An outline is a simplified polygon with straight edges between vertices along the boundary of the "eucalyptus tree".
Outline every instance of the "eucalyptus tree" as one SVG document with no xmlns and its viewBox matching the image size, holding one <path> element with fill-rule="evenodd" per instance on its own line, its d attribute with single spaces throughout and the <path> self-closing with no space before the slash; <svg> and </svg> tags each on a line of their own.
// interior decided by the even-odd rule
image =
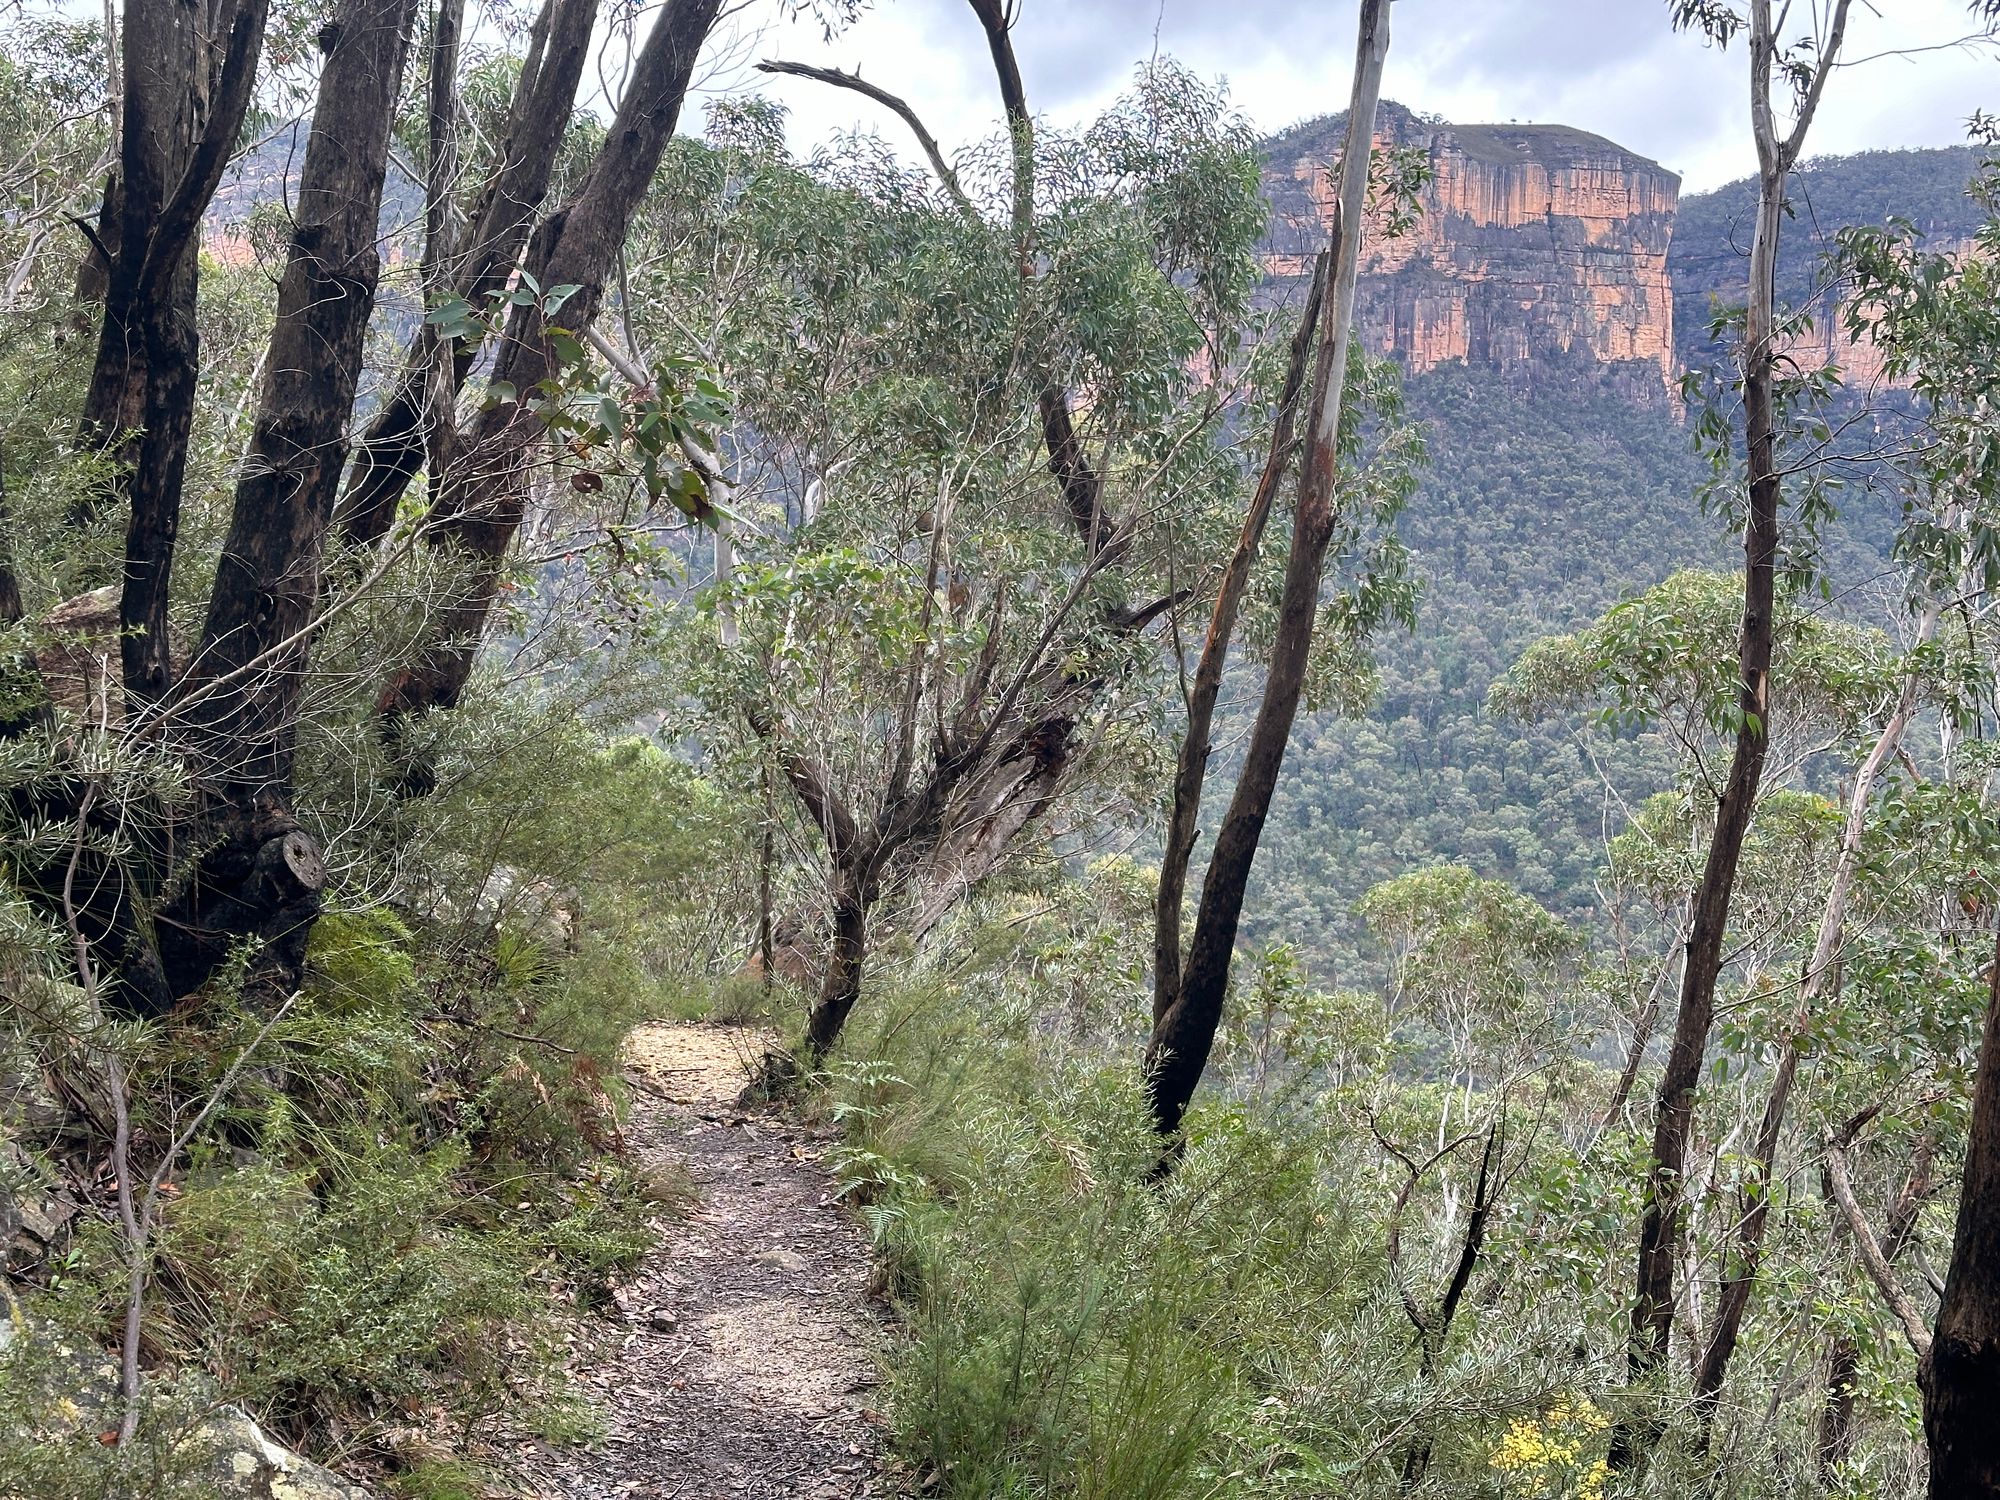
<svg viewBox="0 0 2000 1500">
<path fill-rule="evenodd" d="M 1857 286 L 1849 323 L 1881 342 L 1893 371 L 1909 378 L 1923 403 L 1927 441 L 1918 445 L 1916 469 L 1929 491 L 1951 498 L 1953 516 L 1919 516 L 1905 536 L 1906 551 L 1936 577 L 1970 644 L 1991 633 L 1986 618 L 2000 574 L 2000 556 L 1993 545 L 1994 503 L 2000 484 L 1993 416 L 2000 333 L 1995 317 L 1995 252 L 2000 249 L 2000 172 L 1989 160 L 1973 186 L 1989 218 L 1970 255 L 1933 251 L 1907 222 L 1849 232 L 1842 243 Z M 2000 946 L 1993 948 L 1970 1103 L 1955 1233 L 1933 1332 L 1926 1340 L 1912 1327 L 1910 1341 L 1919 1354 L 1932 1497 L 2000 1495 L 2000 1445 L 1989 1416 L 2000 1391 L 2000 1094 Z M 1945 826 L 1957 832 L 1990 830 L 1989 767 L 1965 748 L 1975 772 L 1972 796 Z M 1990 680 L 1967 673 L 1960 717 L 1982 730 L 1992 705 Z M 1910 1314 L 1880 1253 L 1867 1257 L 1870 1274 L 1908 1327 Z M 1990 881 L 1973 865 L 1966 910 L 1980 917 L 1991 904 Z M 1866 1256 L 1871 1236 L 1855 1215 L 1855 1239 Z M 1974 121 L 1990 149 L 1995 136 L 1990 121 Z M 1945 749 L 1960 748 L 1948 734 Z"/>
<path fill-rule="evenodd" d="M 51 784 L 20 787 L 16 807 L 26 818 L 73 822 L 75 844 L 65 871 L 33 870 L 25 883 L 61 909 L 86 991 L 117 977 L 131 1002 L 157 1009 L 202 984 L 236 942 L 249 937 L 258 949 L 257 972 L 281 989 L 294 979 L 323 878 L 317 851 L 291 814 L 291 754 L 309 618 L 318 600 L 320 557 L 378 275 L 377 220 L 405 57 L 415 25 L 414 0 L 347 0 L 317 33 L 323 60 L 256 411 L 231 506 L 231 542 L 211 588 L 200 640 L 185 670 L 174 658 L 167 619 L 201 363 L 194 321 L 200 224 L 234 146 L 255 87 L 266 15 L 257 0 L 198 14 L 139 2 L 123 14 L 119 159 L 94 247 L 104 270 L 100 335 L 80 427 L 83 443 L 107 456 L 91 505 L 125 513 L 122 581 L 117 587 L 124 742 L 183 761 L 192 785 L 186 799 L 124 805 L 122 792 L 51 744 L 60 772 Z"/>
<path fill-rule="evenodd" d="M 1737 863 L 1766 765 L 1773 630 L 1781 549 L 1783 469 L 1779 453 L 1778 386 L 1782 377 L 1775 271 L 1787 179 L 1800 154 L 1843 45 L 1850 0 L 1834 0 L 1819 32 L 1795 46 L 1782 43 L 1769 0 L 1750 0 L 1744 12 L 1720 0 L 1673 0 L 1674 25 L 1699 30 L 1719 48 L 1746 32 L 1752 133 L 1758 156 L 1758 192 L 1740 356 L 1746 498 L 1742 510 L 1745 569 L 1732 754 L 1716 803 L 1716 821 L 1693 904 L 1674 1033 L 1657 1091 L 1653 1144 L 1635 1269 L 1629 1360 L 1634 1383 L 1650 1382 L 1665 1364 L 1675 1313 L 1675 1255 L 1680 1209 L 1679 1187 L 1694 1121 L 1694 1097 L 1711 1029 Z M 1614 1469 L 1630 1466 L 1646 1444 L 1641 1428 L 1620 1426 L 1611 1452 Z M 1791 118 L 1781 130 L 1774 87 L 1793 95 Z"/>
<path fill-rule="evenodd" d="M 1407 1048 L 1434 1061 L 1435 1076 L 1429 1087 L 1387 1091 L 1408 1121 L 1400 1139 L 1393 1138 L 1379 1108 L 1369 1109 L 1369 1131 L 1400 1169 L 1401 1181 L 1385 1221 L 1385 1252 L 1390 1279 L 1415 1339 L 1419 1380 L 1434 1379 L 1479 1271 L 1509 1187 L 1536 1154 L 1548 1111 L 1530 1096 L 1547 1087 L 1537 1082 L 1575 1042 L 1569 1000 L 1578 936 L 1531 898 L 1460 865 L 1438 865 L 1373 886 L 1358 906 L 1371 931 L 1390 951 L 1389 1013 Z M 1401 1455 L 1401 1487 L 1413 1490 L 1430 1467 L 1437 1433 L 1421 1425 Z M 1430 1243 L 1412 1248 L 1408 1226 L 1414 1207 L 1432 1190 L 1448 1205 Z M 1420 1288 L 1412 1263 L 1422 1253 L 1429 1262 L 1434 1294 Z M 1505 1271 L 1496 1271 L 1494 1286 L 1479 1300 L 1490 1304 L 1499 1294 Z"/>
<path fill-rule="evenodd" d="M 89 213 L 92 193 L 109 168 L 119 143 L 98 105 L 105 86 L 102 68 L 105 40 L 97 27 L 74 22 L 30 21 L 24 16 L 11 26 L 0 56 L 0 197 L 8 206 L 0 233 L 0 312 L 25 329 L 24 314 L 58 305 L 65 314 L 76 236 L 70 217 Z"/>
<path fill-rule="evenodd" d="M 632 220 L 673 136 L 699 53 L 721 9 L 720 0 L 671 0 L 656 17 L 636 57 L 604 140 L 571 197 L 539 221 L 524 251 L 523 281 L 531 294 L 505 296 L 485 398 L 467 431 L 445 433 L 441 406 L 430 407 L 435 439 L 452 456 L 434 477 L 434 492 L 418 529 L 424 544 L 463 565 L 462 581 L 436 608 L 429 636 L 413 662 L 384 684 L 379 709 L 391 722 L 458 703 L 474 666 L 504 575 L 506 558 L 524 519 L 535 450 L 551 430 L 550 403 L 536 397 L 560 387 L 565 365 L 581 355 L 573 333 L 589 328 L 602 304 Z M 487 228 L 462 276 L 504 277 L 521 227 L 520 208 L 503 171 L 487 204 L 500 222 Z M 357 516 L 380 517 L 385 489 L 399 490 L 411 458 L 407 436 L 386 444 L 382 481 L 365 480 L 350 509 Z M 453 352 L 449 365 L 420 340 L 411 365 L 435 367 L 447 398 L 467 349 L 485 343 L 483 328 Z M 560 122 L 543 116 L 531 123 L 542 132 L 558 129 Z M 478 307 L 472 297 L 460 294 L 460 305 Z M 461 332 L 473 326 L 461 318 L 452 326 Z"/>
<path fill-rule="evenodd" d="M 1210 751 L 1207 724 L 1242 595 L 1291 446 L 1291 415 L 1281 407 L 1299 391 L 1308 330 L 1298 338 L 1262 478 L 1249 503 L 1238 542 L 1220 583 L 1197 677 L 1203 697 L 1191 698 L 1161 900 L 1156 911 L 1154 1018 L 1143 1059 L 1154 1126 L 1165 1137 L 1177 1132 L 1204 1069 L 1222 1016 L 1243 901 L 1297 710 L 1305 694 L 1329 556 L 1362 574 L 1341 611 L 1356 637 L 1365 634 L 1395 598 L 1396 553 L 1392 545 L 1377 545 L 1378 567 L 1367 553 L 1403 497 L 1393 491 L 1386 502 L 1343 480 L 1343 456 L 1351 453 L 1357 426 L 1344 400 L 1373 151 L 1374 123 L 1389 42 L 1389 0 L 1363 0 L 1334 223 L 1312 306 L 1322 325 L 1314 357 L 1291 539 L 1264 683 L 1238 779 L 1211 852 L 1193 930 L 1184 955 L 1180 949 L 1180 880 L 1192 847 L 1191 832 Z"/>
<path fill-rule="evenodd" d="M 1916 920 L 1938 887 L 1934 871 L 1915 886 L 1924 897 L 1889 897 L 1865 872 L 1902 847 L 1899 831 L 1885 828 L 1877 789 L 1920 708 L 1957 713 L 1967 661 L 1964 651 L 1942 651 L 1932 643 L 1945 598 L 1934 570 L 1914 563 L 1906 574 L 1914 599 L 1901 648 L 1882 632 L 1834 619 L 1791 595 L 1777 599 L 1767 774 L 1738 853 L 1729 935 L 1732 1045 L 1770 1058 L 1761 1108 L 1745 1098 L 1746 1120 L 1716 1124 L 1715 1137 L 1744 1133 L 1733 1212 L 1713 1245 L 1722 1270 L 1715 1308 L 1693 1368 L 1695 1409 L 1705 1442 L 1757 1280 L 1776 1200 L 1781 1146 L 1812 1153 L 1817 1143 L 1786 1132 L 1788 1107 L 1807 1052 L 1822 1056 L 1838 1010 L 1832 979 L 1845 971 L 1856 986 L 1851 951 L 1883 930 Z M 1516 715 L 1588 707 L 1611 726 L 1664 732 L 1680 750 L 1683 784 L 1644 803 L 1609 847 L 1612 865 L 1678 927 L 1700 887 L 1704 849 L 1713 836 L 1712 796 L 1731 737 L 1735 684 L 1727 650 L 1736 624 L 1736 580 L 1713 574 L 1682 572 L 1583 629 L 1533 646 L 1494 687 L 1492 704 Z M 1810 788 L 1812 768 L 1851 753 L 1857 761 L 1842 808 Z M 1648 1017 L 1642 1013 L 1605 1122 L 1610 1125 L 1642 1061 Z M 1710 1239 L 1696 1221 L 1687 1226 L 1694 1260 Z M 1686 935 L 1680 926 L 1661 962 L 1666 974 Z M 1698 1207 L 1707 1196 L 1692 1180 L 1682 1185 Z M 1795 963 L 1799 977 L 1788 984 L 1782 971 Z M 1913 498 L 1912 515 L 1929 514 Z"/>
<path fill-rule="evenodd" d="M 1063 787 L 1082 786 L 1102 768 L 1128 783 L 1151 701 L 1134 687 L 1162 659 L 1146 628 L 1183 602 L 1173 572 L 1184 535 L 1210 527 L 1241 478 L 1223 414 L 1263 361 L 1243 348 L 1262 212 L 1252 137 L 1218 94 L 1164 61 L 1141 70 L 1132 93 L 1074 137 L 1043 128 L 1024 143 L 1014 75 L 1002 90 L 1012 126 L 1007 141 L 906 173 L 865 141 L 847 142 L 804 167 L 785 157 L 768 108 L 735 106 L 716 116 L 717 149 L 681 151 L 642 227 L 632 276 L 639 327 L 699 349 L 738 392 L 741 424 L 727 450 L 731 503 L 753 527 L 734 528 L 730 579 L 716 590 L 719 641 L 709 697 L 724 721 L 740 707 L 759 749 L 794 795 L 824 853 L 833 952 L 809 1026 L 809 1051 L 830 1047 L 857 995 L 873 909 L 891 892 L 919 930 L 1000 858 Z M 1040 185 L 1028 215 L 1015 185 L 1026 172 Z"/>
<path fill-rule="evenodd" d="M 215 574 L 185 653 L 168 627 L 169 600 L 205 589 L 176 558 L 176 537 L 197 511 L 189 470 L 203 362 L 194 326 L 201 226 L 257 88 L 265 12 L 258 0 L 173 16 L 139 0 L 121 18 L 119 161 L 92 239 L 102 303 L 98 350 L 79 426 L 80 448 L 97 456 L 78 516 L 123 516 L 125 538 L 116 586 L 123 711 L 97 728 L 156 766 L 171 784 L 123 791 L 74 767 L 15 796 L 26 827 L 65 822 L 78 830 L 72 859 L 43 862 L 32 882 L 64 910 L 96 969 L 115 969 L 134 1003 L 158 1009 L 196 988 L 246 939 L 260 987 L 285 989 L 295 978 L 326 875 L 319 848 L 295 814 L 294 757 L 315 643 L 334 619 L 421 549 L 447 565 L 429 569 L 414 661 L 387 685 L 378 710 L 392 717 L 458 695 L 480 639 L 520 511 L 527 449 L 553 425 L 584 449 L 603 442 L 597 466 L 643 457 L 647 484 L 691 507 L 700 487 L 680 445 L 709 407 L 700 391 L 649 395 L 617 433 L 575 419 L 573 386 L 592 383 L 582 343 L 547 317 L 567 301 L 566 329 L 587 331 L 632 214 L 671 135 L 696 57 L 719 6 L 706 0 L 669 5 L 638 52 L 610 134 L 557 213 L 541 205 L 563 155 L 596 10 L 589 0 L 548 0 L 536 21 L 491 154 L 461 151 L 466 102 L 462 8 L 445 3 L 431 19 L 423 110 L 427 225 L 421 273 L 429 317 L 375 416 L 392 427 L 414 388 L 433 421 L 414 451 L 433 468 L 431 514 L 358 568 L 324 569 L 379 280 L 380 210 L 416 16 L 413 3 L 341 8 L 316 34 L 323 56 L 287 235 L 290 239 Z M 418 468 L 409 445 L 374 431 L 348 481 L 347 537 L 365 542 Z M 465 332 L 493 335 L 499 358 L 462 445 L 453 406 L 481 341 Z M 525 253 L 524 290 L 501 287 Z M 383 641 L 375 659 L 393 665 L 401 651 Z"/>
<path fill-rule="evenodd" d="M 469 111 L 461 72 L 463 0 L 450 0 L 438 10 L 429 56 L 424 116 L 425 212 L 421 287 L 427 310 L 457 297 L 482 308 L 510 280 L 559 164 L 597 16 L 597 0 L 544 0 L 530 28 L 528 45 L 484 161 L 467 160 L 462 140 Z M 448 340 L 438 324 L 427 319 L 410 341 L 399 369 L 356 443 L 344 483 L 337 517 L 341 541 L 349 545 L 374 546 L 390 531 L 398 502 L 426 461 L 439 472 L 450 462 L 458 423 L 457 397 L 481 347 L 474 339 Z M 476 196 L 465 206 L 464 178 L 479 180 Z"/>
</svg>

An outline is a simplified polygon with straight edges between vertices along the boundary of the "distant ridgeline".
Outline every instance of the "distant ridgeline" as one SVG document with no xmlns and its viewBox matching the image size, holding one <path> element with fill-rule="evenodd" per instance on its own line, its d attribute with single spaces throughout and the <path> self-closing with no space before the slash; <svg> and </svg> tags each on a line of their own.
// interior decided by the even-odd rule
<svg viewBox="0 0 2000 1500">
<path fill-rule="evenodd" d="M 1778 287 L 1781 305 L 1811 310 L 1814 325 L 1808 352 L 1838 363 L 1849 386 L 1866 386 L 1880 373 L 1880 358 L 1870 345 L 1851 342 L 1839 316 L 1836 287 L 1828 288 L 1823 263 L 1841 228 L 1882 224 L 1892 216 L 1909 220 L 1933 247 L 1967 246 L 1983 219 L 1980 207 L 1966 192 L 1979 160 L 1969 146 L 1942 149 L 1880 151 L 1807 161 L 1791 175 L 1788 194 L 1793 209 L 1779 240 Z M 1727 342 L 1709 338 L 1713 305 L 1740 306 L 1744 301 L 1750 233 L 1757 195 L 1754 179 L 1745 179 L 1682 201 L 1669 260 L 1680 363 L 1685 368 L 1712 365 L 1728 358 Z"/>
<path fill-rule="evenodd" d="M 1413 375 L 1452 361 L 1495 372 L 1521 391 L 1593 385 L 1649 405 L 1669 399 L 1683 370 L 1726 358 L 1726 346 L 1710 339 L 1711 305 L 1742 302 L 1756 185 L 1750 179 L 1681 200 L 1678 175 L 1599 136 L 1557 124 L 1456 125 L 1383 103 L 1375 142 L 1425 152 L 1432 173 L 1419 218 L 1406 235 L 1389 240 L 1377 213 L 1369 223 L 1360 317 L 1370 348 L 1395 353 Z M 1936 244 L 1963 244 L 1978 226 L 1979 210 L 1965 192 L 1976 157 L 1964 148 L 1881 152 L 1808 162 L 1793 175 L 1793 213 L 1781 241 L 1781 297 L 1815 312 L 1813 349 L 1862 384 L 1880 372 L 1874 350 L 1848 342 L 1832 298 L 1820 292 L 1820 263 L 1838 229 L 1901 214 Z M 1273 209 L 1264 258 L 1273 295 L 1293 294 L 1325 238 L 1331 201 L 1325 168 L 1341 148 L 1345 116 L 1329 116 L 1292 127 L 1265 142 L 1265 184 Z"/>
<path fill-rule="evenodd" d="M 1682 370 L 1728 358 L 1707 333 L 1711 300 L 1741 303 L 1755 185 L 1746 181 L 1681 199 L 1675 174 L 1602 138 L 1557 125 L 1444 125 L 1384 103 L 1381 138 L 1425 150 L 1434 178 L 1409 236 L 1371 245 L 1362 292 L 1362 323 L 1371 348 L 1396 352 L 1409 371 L 1409 407 L 1427 425 L 1434 462 L 1402 523 L 1425 586 L 1415 638 L 1390 632 L 1381 641 L 1382 697 L 1365 717 L 1302 716 L 1274 807 L 1245 922 L 1246 940 L 1297 942 L 1322 985 L 1364 978 L 1378 962 L 1352 912 L 1368 886 L 1434 860 L 1460 860 L 1572 917 L 1592 907 L 1603 838 L 1623 816 L 1599 773 L 1631 799 L 1672 775 L 1667 748 L 1644 738 L 1588 755 L 1563 724 L 1516 725 L 1484 711 L 1490 683 L 1537 636 L 1572 629 L 1682 566 L 1737 567 L 1741 555 L 1692 498 L 1702 472 L 1672 396 Z M 1965 191 L 1975 154 L 1959 149 L 1878 152 L 1808 163 L 1795 174 L 1779 265 L 1783 300 L 1798 306 L 1814 293 L 1821 258 L 1839 228 L 1903 215 L 1939 245 L 1968 240 L 1981 218 Z M 1303 123 L 1267 141 L 1269 295 L 1298 303 L 1298 281 L 1325 237 L 1325 164 L 1341 145 L 1341 119 Z M 280 130 L 235 166 L 210 216 L 210 252 L 243 260 L 252 253 L 244 222 L 285 195 L 302 143 Z M 1846 492 L 1835 569 L 1855 578 L 1881 550 L 1896 510 L 1893 496 Z M 393 172 L 382 214 L 386 237 L 421 219 L 421 191 Z M 1819 305 L 1814 337 L 1861 382 L 1874 368 Z M 402 302 L 385 315 L 410 322 L 415 307 Z M 1219 742 L 1241 741 L 1225 721 Z"/>
</svg>

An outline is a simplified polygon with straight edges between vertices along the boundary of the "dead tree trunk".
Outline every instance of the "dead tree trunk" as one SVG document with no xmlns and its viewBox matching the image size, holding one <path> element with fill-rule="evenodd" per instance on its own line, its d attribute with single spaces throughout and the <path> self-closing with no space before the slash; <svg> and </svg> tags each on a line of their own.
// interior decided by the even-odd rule
<svg viewBox="0 0 2000 1500">
<path fill-rule="evenodd" d="M 1504 1116 L 1497 1116 L 1488 1128 L 1473 1198 L 1459 1252 L 1448 1284 L 1434 1312 L 1425 1313 L 1398 1279 L 1405 1310 L 1417 1332 L 1420 1353 L 1419 1374 L 1427 1379 L 1432 1374 L 1481 1256 L 1484 1239 L 1505 1175 L 1502 1163 Z M 1426 1474 L 1434 1452 L 1434 1437 L 1426 1431 L 1414 1439 L 1402 1458 L 1400 1488 L 1405 1492 L 1415 1490 Z M 1414 1173 L 1409 1187 L 1414 1188 L 1416 1179 Z M 1399 1197 L 1398 1208 L 1407 1200 Z"/>
<path fill-rule="evenodd" d="M 545 318 L 539 307 L 518 307 L 501 341 L 493 378 L 511 386 L 523 399 L 500 403 L 483 413 L 463 445 L 463 454 L 426 518 L 426 539 L 461 560 L 469 576 L 439 612 L 439 620 L 416 663 L 386 686 L 379 708 L 392 722 L 430 709 L 456 707 L 465 686 L 499 586 L 505 555 L 523 519 L 530 449 L 546 429 L 524 398 L 556 370 Z M 654 22 L 608 135 L 577 195 L 539 225 L 525 258 L 541 286 L 574 285 L 579 289 L 562 308 L 564 325 L 586 328 L 597 313 L 618 250 L 676 126 L 697 56 L 720 8 L 720 0 L 671 0 Z"/>
<path fill-rule="evenodd" d="M 378 282 L 377 225 L 393 116 L 414 18 L 415 0 L 348 0 L 320 35 L 326 57 L 298 189 L 295 223 L 265 367 L 267 372 L 212 589 L 205 627 L 182 688 L 170 699 L 171 733 L 184 739 L 199 773 L 198 858 L 158 925 L 162 965 L 171 993 L 184 995 L 205 980 L 239 938 L 255 937 L 261 945 L 252 980 L 283 992 L 295 985 L 323 879 L 318 850 L 291 814 L 293 757 L 314 611 L 320 597 L 321 559 L 345 450 L 344 431 L 362 364 L 364 337 Z"/>
<path fill-rule="evenodd" d="M 1373 128 L 1389 37 L 1389 0 L 1362 0 L 1356 67 L 1340 174 L 1339 211 L 1332 243 L 1326 330 L 1319 347 L 1292 538 L 1268 672 L 1238 782 L 1211 854 L 1195 925 L 1175 995 L 1156 1018 L 1145 1052 L 1144 1066 L 1154 1124 L 1164 1136 L 1177 1132 L 1207 1061 L 1222 1011 L 1243 899 L 1303 688 L 1316 620 L 1326 552 L 1334 530 L 1334 492 L 1338 477 L 1338 430 L 1356 294 Z"/>
<path fill-rule="evenodd" d="M 1924 1397 L 1924 1424 L 1931 1465 L 1929 1489 L 1930 1500 L 1989 1500 L 2000 1495 L 2000 1365 L 2000 939 L 1997 939 L 1980 1050 L 1953 1247 L 1930 1349 L 1919 1365 L 1919 1383 Z"/>
<path fill-rule="evenodd" d="M 1787 175 L 1799 154 L 1820 96 L 1839 54 L 1848 4 L 1839 0 L 1790 133 L 1779 138 L 1770 93 L 1778 45 L 1768 0 L 1751 0 L 1750 19 L 1751 114 L 1759 161 L 1759 195 L 1752 247 L 1742 366 L 1748 494 L 1736 741 L 1693 909 L 1676 1025 L 1657 1093 L 1651 1164 L 1645 1186 L 1628 1346 L 1630 1379 L 1649 1384 L 1665 1366 L 1674 1318 L 1675 1247 L 1679 1237 L 1681 1180 L 1694 1118 L 1694 1095 L 1703 1067 L 1741 849 L 1752 818 L 1766 758 L 1781 489 L 1776 449 L 1775 374 L 1775 266 Z M 1651 1443 L 1655 1428 L 1627 1421 L 1615 1428 L 1609 1454 L 1613 1469 L 1629 1468 Z"/>
</svg>

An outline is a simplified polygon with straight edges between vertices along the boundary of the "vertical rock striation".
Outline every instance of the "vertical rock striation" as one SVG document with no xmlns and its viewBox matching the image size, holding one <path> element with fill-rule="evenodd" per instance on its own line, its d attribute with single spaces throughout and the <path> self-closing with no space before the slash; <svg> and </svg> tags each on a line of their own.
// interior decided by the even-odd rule
<svg viewBox="0 0 2000 1500">
<path fill-rule="evenodd" d="M 1597 381 L 1650 404 L 1669 401 L 1677 375 L 1668 259 L 1680 179 L 1657 164 L 1583 131 L 1552 125 L 1447 125 L 1384 102 L 1375 145 L 1421 151 L 1432 171 L 1417 220 L 1403 235 L 1391 238 L 1379 209 L 1370 216 L 1359 324 L 1369 349 L 1396 354 L 1413 373 L 1453 360 L 1496 369 L 1526 386 Z M 1335 116 L 1297 126 L 1269 142 L 1265 178 L 1274 211 L 1264 262 L 1278 288 L 1309 273 L 1307 246 L 1322 241 L 1333 202 L 1327 169 L 1340 141 L 1342 120 Z"/>
</svg>

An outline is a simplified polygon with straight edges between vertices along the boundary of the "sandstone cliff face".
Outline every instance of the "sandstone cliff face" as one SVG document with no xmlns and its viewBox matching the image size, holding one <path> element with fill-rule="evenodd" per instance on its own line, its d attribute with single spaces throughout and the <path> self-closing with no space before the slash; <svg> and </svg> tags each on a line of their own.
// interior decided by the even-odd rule
<svg viewBox="0 0 2000 1500">
<path fill-rule="evenodd" d="M 1378 116 L 1376 144 L 1421 149 L 1433 173 L 1416 223 L 1400 238 L 1388 238 L 1381 213 L 1370 216 L 1358 323 L 1369 348 L 1396 354 L 1413 373 L 1453 359 L 1496 369 L 1526 384 L 1585 379 L 1604 382 L 1648 403 L 1669 400 L 1676 377 L 1672 294 L 1666 265 L 1680 185 L 1676 175 L 1597 136 L 1563 126 L 1456 126 L 1427 122 L 1388 102 Z M 1324 240 L 1334 192 L 1326 169 L 1341 145 L 1343 121 L 1337 117 L 1297 127 L 1271 142 L 1265 180 L 1275 213 L 1265 256 L 1267 271 L 1280 283 L 1301 278 Z"/>
<path fill-rule="evenodd" d="M 1907 379 L 1885 379 L 1883 354 L 1867 337 L 1857 341 L 1848 335 L 1843 307 L 1850 290 L 1830 277 L 1828 258 L 1837 248 L 1837 233 L 1848 225 L 1879 224 L 1890 216 L 1909 221 L 1928 250 L 1968 254 L 1986 215 L 1982 203 L 1965 189 L 1980 165 L 1976 151 L 1956 148 L 1880 151 L 1808 161 L 1795 170 L 1787 191 L 1797 210 L 1784 224 L 1778 250 L 1777 289 L 1781 306 L 1810 313 L 1812 329 L 1786 350 L 1805 367 L 1836 363 L 1850 392 L 1908 385 Z M 1736 354 L 1732 333 L 1713 338 L 1709 328 L 1715 307 L 1740 308 L 1746 296 L 1748 250 L 1756 198 L 1755 180 L 1744 179 L 1681 200 L 1669 266 L 1677 304 L 1675 329 L 1680 366 L 1694 370 L 1732 367 Z"/>
</svg>

